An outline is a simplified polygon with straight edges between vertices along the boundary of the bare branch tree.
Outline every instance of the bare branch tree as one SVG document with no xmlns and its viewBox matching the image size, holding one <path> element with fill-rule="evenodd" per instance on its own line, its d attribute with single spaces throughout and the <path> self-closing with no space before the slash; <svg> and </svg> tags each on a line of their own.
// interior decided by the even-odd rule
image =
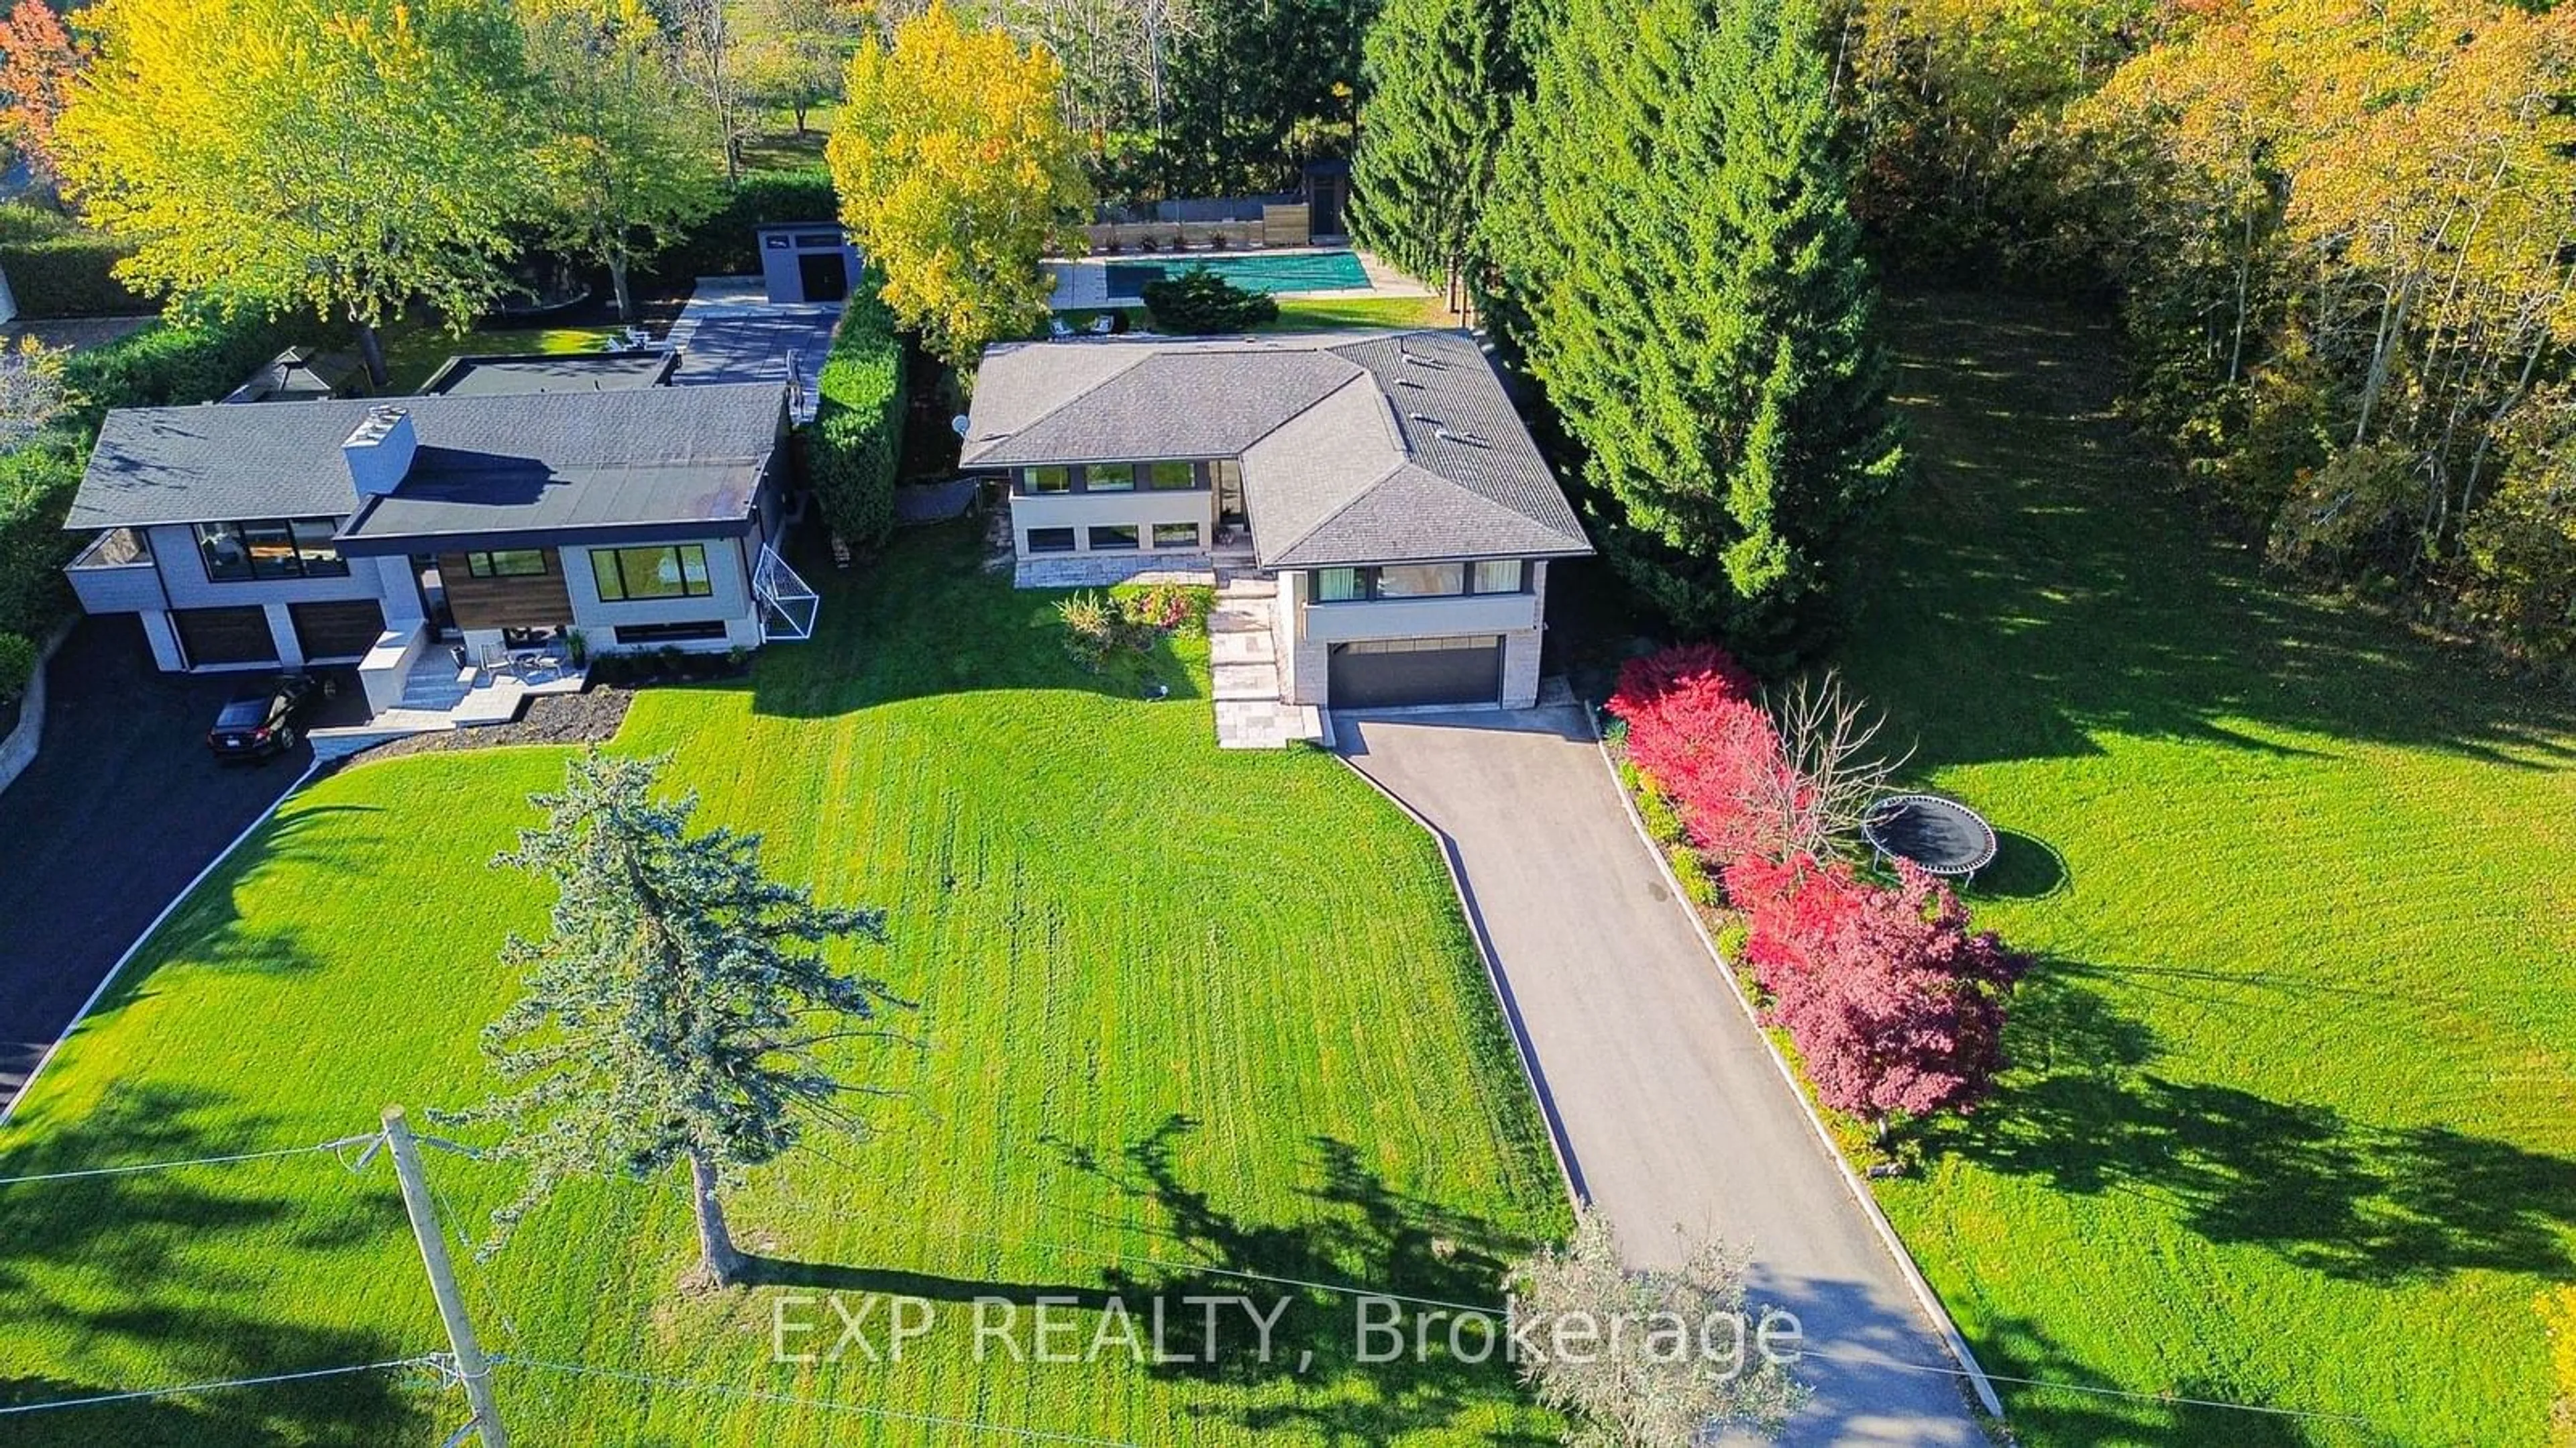
<svg viewBox="0 0 2576 1448">
<path fill-rule="evenodd" d="M 1911 756 L 1911 747 L 1891 758 L 1878 747 L 1886 720 L 1845 688 L 1837 670 L 1802 677 L 1778 695 L 1765 694 L 1764 703 L 1778 737 L 1782 767 L 1763 775 L 1748 806 L 1777 824 L 1776 836 L 1786 854 L 1803 853 L 1820 860 L 1852 853 L 1867 814 Z"/>
</svg>

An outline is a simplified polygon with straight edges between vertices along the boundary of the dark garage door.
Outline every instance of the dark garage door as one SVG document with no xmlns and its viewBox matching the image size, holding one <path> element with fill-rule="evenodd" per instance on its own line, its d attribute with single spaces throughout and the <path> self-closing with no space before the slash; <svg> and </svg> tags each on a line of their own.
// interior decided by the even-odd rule
<svg viewBox="0 0 2576 1448">
<path fill-rule="evenodd" d="M 1436 704 L 1494 703 L 1498 698 L 1501 675 L 1501 639 L 1497 636 L 1351 642 L 1332 646 L 1327 687 L 1331 707 L 1344 709 Z"/>
<path fill-rule="evenodd" d="M 189 664 L 194 667 L 275 662 L 276 649 L 264 609 L 258 607 L 179 610 L 170 614 Z"/>
<path fill-rule="evenodd" d="M 371 650 L 385 626 L 379 603 L 371 599 L 291 605 L 295 632 L 303 655 L 309 660 L 361 657 Z"/>
</svg>

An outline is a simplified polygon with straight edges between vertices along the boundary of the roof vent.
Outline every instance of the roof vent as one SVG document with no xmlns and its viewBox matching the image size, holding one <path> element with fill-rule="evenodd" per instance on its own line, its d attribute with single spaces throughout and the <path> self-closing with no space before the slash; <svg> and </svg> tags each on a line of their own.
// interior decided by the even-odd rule
<svg viewBox="0 0 2576 1448">
<path fill-rule="evenodd" d="M 1440 428 L 1435 431 L 1435 436 L 1441 441 L 1482 448 L 1490 446 L 1485 440 L 1473 434 L 1455 433 L 1445 428 Z"/>
<path fill-rule="evenodd" d="M 1418 380 L 1403 376 L 1398 376 L 1395 380 L 1395 385 L 1418 390 L 1422 388 L 1424 384 Z"/>
<path fill-rule="evenodd" d="M 1425 413 L 1418 411 L 1410 411 L 1406 416 L 1412 421 L 1437 425 L 1437 419 Z"/>
<path fill-rule="evenodd" d="M 386 496 L 397 490 L 412 465 L 417 451 L 417 441 L 410 414 L 401 408 L 375 407 L 343 443 L 343 455 L 359 498 Z"/>
</svg>

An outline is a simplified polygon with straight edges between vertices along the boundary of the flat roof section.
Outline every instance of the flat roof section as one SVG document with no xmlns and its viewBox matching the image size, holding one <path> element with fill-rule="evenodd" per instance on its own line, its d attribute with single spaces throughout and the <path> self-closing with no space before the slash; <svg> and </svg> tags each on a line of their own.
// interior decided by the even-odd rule
<svg viewBox="0 0 2576 1448">
<path fill-rule="evenodd" d="M 585 353 L 464 355 L 450 358 L 420 389 L 420 395 L 467 396 L 526 395 L 540 393 L 614 391 L 657 386 L 668 381 L 678 360 L 675 352 L 657 349 Z"/>
</svg>

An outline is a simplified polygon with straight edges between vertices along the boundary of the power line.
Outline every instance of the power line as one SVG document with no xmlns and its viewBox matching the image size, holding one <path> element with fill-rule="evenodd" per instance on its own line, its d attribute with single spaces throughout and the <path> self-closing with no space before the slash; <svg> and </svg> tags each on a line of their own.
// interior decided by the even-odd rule
<svg viewBox="0 0 2576 1448">
<path fill-rule="evenodd" d="M 497 1364 L 674 1390 L 703 1393 L 771 1404 L 804 1406 L 880 1420 L 1001 1435 L 1026 1441 L 1086 1445 L 1090 1448 L 1140 1448 L 1136 1444 L 1122 1440 L 1018 1427 L 982 1420 L 917 1413 L 685 1379 L 496 1354 L 490 1360 Z"/>
<path fill-rule="evenodd" d="M 284 1383 L 440 1364 L 441 1359 L 433 1354 L 400 1359 L 149 1389 L 121 1391 L 84 1397 L 22 1404 L 0 1405 L 0 1415 L 11 1415 L 203 1393 L 210 1391 Z"/>
<path fill-rule="evenodd" d="M 189 1167 L 230 1164 L 290 1157 L 322 1152 L 337 1152 L 349 1146 L 375 1141 L 377 1133 L 369 1133 L 303 1146 L 252 1152 L 116 1166 L 105 1166 L 0 1178 L 0 1186 L 49 1182 L 156 1172 Z"/>
</svg>

